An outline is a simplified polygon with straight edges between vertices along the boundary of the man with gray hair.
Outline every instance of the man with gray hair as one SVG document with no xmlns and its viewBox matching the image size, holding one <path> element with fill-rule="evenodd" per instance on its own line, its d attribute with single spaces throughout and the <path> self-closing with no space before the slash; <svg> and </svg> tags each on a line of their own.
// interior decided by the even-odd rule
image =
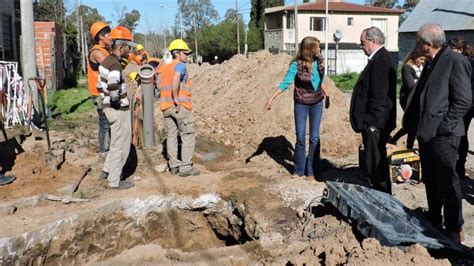
<svg viewBox="0 0 474 266">
<path fill-rule="evenodd" d="M 463 117 L 471 106 L 471 90 L 470 77 L 472 70 L 468 61 L 460 54 L 455 52 L 445 44 L 446 40 L 443 29 L 438 24 L 424 24 L 417 33 L 416 42 L 417 48 L 427 56 L 428 60 L 426 64 L 415 89 L 412 94 L 408 96 L 407 106 L 402 125 L 410 132 L 414 132 L 418 138 L 423 176 L 426 190 L 428 205 L 428 217 L 432 224 L 439 229 L 443 230 L 443 222 L 442 209 L 444 209 L 444 224 L 446 235 L 455 242 L 460 243 L 463 238 L 462 196 L 459 176 L 455 170 L 457 154 L 461 138 L 465 133 L 464 128 Z"/>
<path fill-rule="evenodd" d="M 360 45 L 364 52 L 368 57 L 369 61 L 360 76 L 353 91 L 350 109 L 350 119 L 353 130 L 358 133 L 361 133 L 364 147 L 365 157 L 364 164 L 359 166 L 367 171 L 368 176 L 374 189 L 391 194 L 391 182 L 389 174 L 389 167 L 387 162 L 386 147 L 391 132 L 396 126 L 396 65 L 390 54 L 384 47 L 385 37 L 382 31 L 376 27 L 371 27 L 364 30 L 360 37 Z"/>
</svg>

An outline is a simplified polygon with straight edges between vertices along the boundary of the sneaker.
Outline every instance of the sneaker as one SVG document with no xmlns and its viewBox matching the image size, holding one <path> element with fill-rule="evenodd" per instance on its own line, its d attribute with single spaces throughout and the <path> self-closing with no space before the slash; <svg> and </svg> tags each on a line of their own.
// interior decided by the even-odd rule
<svg viewBox="0 0 474 266">
<path fill-rule="evenodd" d="M 102 171 L 99 177 L 100 180 L 106 180 L 108 177 L 109 173 L 104 171 Z"/>
<path fill-rule="evenodd" d="M 179 176 L 183 177 L 192 176 L 196 176 L 200 174 L 200 170 L 194 167 L 192 167 L 189 171 L 181 172 L 180 170 L 179 175 Z"/>
<path fill-rule="evenodd" d="M 132 181 L 125 180 L 121 180 L 118 187 L 108 187 L 111 189 L 120 189 L 120 190 L 124 189 L 128 189 L 134 187 L 134 183 L 130 182 Z"/>
<path fill-rule="evenodd" d="M 178 174 L 179 170 L 179 167 L 171 167 L 170 170 L 171 175 L 175 175 L 174 176 Z"/>
</svg>

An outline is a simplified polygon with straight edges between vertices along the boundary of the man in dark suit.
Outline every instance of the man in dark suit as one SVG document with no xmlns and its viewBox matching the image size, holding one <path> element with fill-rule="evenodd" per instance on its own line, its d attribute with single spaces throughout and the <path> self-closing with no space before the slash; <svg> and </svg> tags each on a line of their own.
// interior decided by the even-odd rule
<svg viewBox="0 0 474 266">
<path fill-rule="evenodd" d="M 446 44 L 445 33 L 438 24 L 424 24 L 417 33 L 417 48 L 427 56 L 428 60 L 415 90 L 409 97 L 403 123 L 405 129 L 416 133 L 419 144 L 422 169 L 428 204 L 428 217 L 432 224 L 439 229 L 443 228 L 442 210 L 444 206 L 444 223 L 446 235 L 454 241 L 460 243 L 463 237 L 462 197 L 459 177 L 455 170 L 457 154 L 461 138 L 465 133 L 464 128 L 463 117 L 471 106 L 472 94 L 471 90 L 470 77 L 472 69 L 469 63 L 461 54 L 453 52 Z"/>
<path fill-rule="evenodd" d="M 385 38 L 383 32 L 375 26 L 364 30 L 361 35 L 360 40 L 360 45 L 364 52 L 368 57 L 369 61 L 359 78 L 355 86 L 351 100 L 350 115 L 351 126 L 355 132 L 361 133 L 365 152 L 365 165 L 359 167 L 365 167 L 374 189 L 391 194 L 391 183 L 386 153 L 386 145 L 389 139 L 390 133 L 396 126 L 396 66 L 390 54 L 384 47 Z"/>
</svg>

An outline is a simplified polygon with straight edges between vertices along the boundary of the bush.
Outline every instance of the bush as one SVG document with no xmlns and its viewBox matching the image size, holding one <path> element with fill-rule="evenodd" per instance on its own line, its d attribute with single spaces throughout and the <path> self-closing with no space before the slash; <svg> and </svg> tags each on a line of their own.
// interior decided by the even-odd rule
<svg viewBox="0 0 474 266">
<path fill-rule="evenodd" d="M 95 108 L 93 103 L 91 99 L 90 92 L 85 88 L 70 88 L 72 89 L 61 90 L 57 91 L 54 95 L 53 99 L 49 104 L 53 117 L 60 116 L 65 119 L 75 119 L 79 118 L 81 114 L 92 110 Z"/>
<path fill-rule="evenodd" d="M 336 86 L 340 89 L 345 92 L 351 92 L 353 89 L 359 77 L 359 73 L 354 72 L 343 74 L 332 76 L 329 77 L 334 81 Z"/>
</svg>

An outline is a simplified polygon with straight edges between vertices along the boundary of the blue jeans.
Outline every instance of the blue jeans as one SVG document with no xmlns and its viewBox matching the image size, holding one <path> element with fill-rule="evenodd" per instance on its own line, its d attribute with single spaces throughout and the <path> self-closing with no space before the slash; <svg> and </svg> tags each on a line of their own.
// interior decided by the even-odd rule
<svg viewBox="0 0 474 266">
<path fill-rule="evenodd" d="M 104 113 L 102 103 L 100 97 L 96 96 L 93 96 L 93 101 L 97 108 L 98 118 L 99 116 L 99 131 L 98 135 L 99 143 L 99 151 L 100 153 L 104 153 L 108 151 L 109 149 L 108 138 L 110 141 L 110 126 L 108 121 Z"/>
<path fill-rule="evenodd" d="M 295 126 L 296 132 L 296 140 L 294 159 L 294 169 L 296 174 L 300 176 L 306 174 L 309 176 L 314 176 L 315 171 L 314 166 L 318 166 L 320 161 L 320 137 L 319 133 L 323 109 L 323 101 L 312 105 L 307 105 L 296 103 L 294 105 Z M 309 153 L 306 159 L 306 122 L 309 115 L 309 128 L 310 132 L 309 145 Z"/>
</svg>

